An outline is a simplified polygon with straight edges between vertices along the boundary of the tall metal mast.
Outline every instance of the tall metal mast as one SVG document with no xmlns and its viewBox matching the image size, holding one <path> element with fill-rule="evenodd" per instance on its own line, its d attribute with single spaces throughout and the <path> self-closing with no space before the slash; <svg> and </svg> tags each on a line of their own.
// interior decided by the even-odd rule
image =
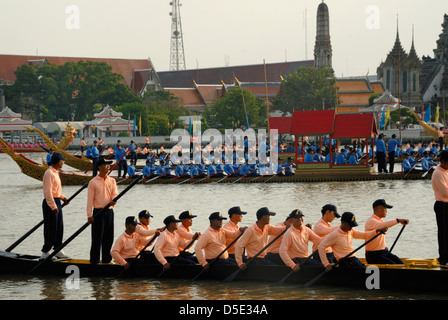
<svg viewBox="0 0 448 320">
<path fill-rule="evenodd" d="M 180 0 L 174 0 L 169 3 L 172 7 L 172 11 L 170 14 L 172 20 L 171 27 L 171 34 L 170 57 L 170 70 L 185 70 L 186 68 L 184 50 L 183 37 L 181 20 L 180 9 Z"/>
</svg>

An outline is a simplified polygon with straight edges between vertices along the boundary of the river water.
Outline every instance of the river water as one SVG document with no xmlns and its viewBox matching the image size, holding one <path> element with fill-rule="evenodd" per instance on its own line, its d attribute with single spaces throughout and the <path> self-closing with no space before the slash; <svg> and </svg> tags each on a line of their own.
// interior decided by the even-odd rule
<svg viewBox="0 0 448 320">
<path fill-rule="evenodd" d="M 139 211 L 146 209 L 155 217 L 151 219 L 151 227 L 162 227 L 164 218 L 169 214 L 177 215 L 186 209 L 199 216 L 193 220 L 193 231 L 204 232 L 208 226 L 208 215 L 216 210 L 226 214 L 230 207 L 237 205 L 248 212 L 241 225 L 249 226 L 255 222 L 255 212 L 264 205 L 278 214 L 271 218 L 271 224 L 281 223 L 293 209 L 301 209 L 305 215 L 305 223 L 315 224 L 321 218 L 320 209 L 326 203 L 336 204 L 339 212 L 350 211 L 355 213 L 361 229 L 372 212 L 372 202 L 379 198 L 383 198 L 394 207 L 388 211 L 387 219 L 404 218 L 410 219 L 410 223 L 402 234 L 393 252 L 401 257 L 418 258 L 437 258 L 436 224 L 433 209 L 434 198 L 430 180 L 414 180 L 408 181 L 394 180 L 376 181 L 316 183 L 223 184 L 171 185 L 135 185 L 115 206 L 115 237 L 119 236 L 124 230 L 124 221 L 127 216 L 137 215 Z M 287 285 L 278 287 L 257 283 L 223 283 L 203 281 L 195 282 L 174 280 L 118 279 L 107 279 L 81 278 L 79 288 L 72 288 L 66 284 L 66 278 L 0 275 L 0 300 L 168 300 L 241 300 L 336 300 L 447 299 L 448 295 L 386 291 L 382 290 L 357 290 L 333 287 L 329 288 L 321 287 L 305 289 Z M 0 154 L 0 195 L 1 199 L 0 220 L 0 248 L 5 249 L 42 219 L 41 204 L 43 196 L 41 182 L 22 174 L 19 168 L 7 154 Z M 64 209 L 65 240 L 86 222 L 86 189 Z M 90 245 L 90 229 L 86 229 L 63 250 L 73 258 L 87 259 Z M 28 254 L 39 254 L 43 243 L 42 228 L 39 228 L 13 251 Z M 390 247 L 400 230 L 400 225 L 389 229 L 386 236 Z M 63 186 L 63 193 L 68 197 L 78 190 L 80 186 Z M 39 163 L 46 154 L 36 153 L 26 155 Z M 353 248 L 362 244 L 361 240 L 354 239 Z M 361 249 L 356 256 L 363 257 L 365 253 Z M 65 165 L 64 170 L 74 170 Z M 119 186 L 119 191 L 123 190 L 125 186 Z"/>
</svg>

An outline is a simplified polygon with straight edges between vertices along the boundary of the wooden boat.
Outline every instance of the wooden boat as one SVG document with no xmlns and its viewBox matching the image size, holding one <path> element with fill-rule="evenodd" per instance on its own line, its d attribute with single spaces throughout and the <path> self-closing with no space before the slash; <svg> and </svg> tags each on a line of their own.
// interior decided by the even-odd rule
<svg viewBox="0 0 448 320">
<path fill-rule="evenodd" d="M 379 289 L 410 290 L 421 292 L 446 292 L 446 283 L 448 283 L 448 270 L 437 265 L 436 259 L 404 259 L 405 265 L 378 265 L 377 272 Z M 114 263 L 91 265 L 88 260 L 69 259 L 61 261 L 50 261 L 42 265 L 33 271 L 33 275 L 46 275 L 67 277 L 76 267 L 82 277 L 116 277 L 120 274 L 124 277 L 134 277 L 157 278 L 162 270 L 161 264 L 147 264 L 133 263 L 130 269 L 121 274 L 123 267 Z M 376 284 L 371 278 L 374 273 L 367 273 L 362 269 L 346 269 L 337 267 L 327 273 L 314 284 L 315 286 L 322 285 L 329 286 L 336 285 L 366 289 L 366 283 Z M 291 268 L 284 266 L 261 266 L 250 264 L 246 270 L 239 272 L 234 281 L 262 282 L 266 284 L 274 284 L 291 272 Z M 0 274 L 28 274 L 39 262 L 39 256 L 27 255 L 0 251 Z M 193 279 L 203 268 L 199 265 L 174 265 L 167 271 L 159 279 Z M 203 272 L 197 280 L 221 281 L 236 271 L 238 267 L 234 265 L 214 265 L 209 271 Z M 320 267 L 303 267 L 299 272 L 291 274 L 284 283 L 298 285 L 304 284 L 322 273 L 324 269 Z"/>
<path fill-rule="evenodd" d="M 40 164 L 33 161 L 21 154 L 16 153 L 15 151 L 8 146 L 4 140 L 0 138 L 0 146 L 3 147 L 3 152 L 7 153 L 10 157 L 14 160 L 21 170 L 21 172 L 37 180 L 42 181 L 44 173 L 48 168 L 48 166 L 44 164 Z M 78 172 L 74 172 L 62 171 L 60 175 L 62 185 L 82 185 L 89 182 L 93 175 L 90 175 Z"/>
<path fill-rule="evenodd" d="M 65 163 L 70 166 L 83 172 L 90 170 L 92 166 L 92 162 L 87 158 L 83 156 L 79 157 L 74 156 L 66 151 L 64 150 L 70 144 L 66 142 L 61 146 L 66 147 L 64 148 L 60 148 L 56 145 L 40 130 L 36 128 L 32 127 L 27 127 L 27 130 L 32 131 L 39 133 L 42 137 L 47 143 L 49 148 L 53 148 L 54 151 L 62 154 L 66 160 Z M 70 136 L 66 137 L 62 141 L 69 141 L 69 142 L 73 141 L 73 132 L 70 140 Z M 66 135 L 70 135 L 70 131 L 66 131 Z"/>
</svg>

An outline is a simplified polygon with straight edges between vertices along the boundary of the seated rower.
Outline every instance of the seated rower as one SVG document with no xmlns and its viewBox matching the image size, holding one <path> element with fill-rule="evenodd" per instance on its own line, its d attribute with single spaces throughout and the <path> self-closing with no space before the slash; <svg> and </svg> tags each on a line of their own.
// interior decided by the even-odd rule
<svg viewBox="0 0 448 320">
<path fill-rule="evenodd" d="M 276 214 L 270 211 L 266 206 L 258 210 L 256 215 L 257 217 L 257 221 L 245 231 L 242 237 L 235 243 L 235 259 L 240 269 L 243 270 L 247 267 L 243 259 L 243 249 L 246 248 L 247 256 L 248 259 L 252 258 L 268 244 L 268 235 L 277 235 L 283 231 L 286 227 L 278 227 L 270 225 L 270 216 L 274 216 Z M 254 260 L 255 264 L 264 265 L 275 265 L 267 257 L 266 250 L 258 255 Z"/>
<path fill-rule="evenodd" d="M 200 264 L 207 270 L 211 261 L 218 257 L 219 253 L 224 252 L 215 262 L 217 264 L 232 264 L 236 265 L 236 261 L 232 258 L 229 258 L 228 250 L 224 251 L 227 248 L 226 241 L 229 237 L 235 238 L 245 230 L 245 228 L 240 228 L 236 231 L 231 231 L 222 227 L 222 221 L 226 219 L 220 212 L 214 212 L 209 216 L 210 226 L 199 239 L 195 247 L 196 256 Z"/>
<path fill-rule="evenodd" d="M 315 234 L 322 238 L 326 237 L 329 234 L 340 227 L 338 226 L 331 226 L 330 223 L 336 218 L 342 217 L 338 214 L 336 206 L 331 204 L 326 204 L 321 208 L 322 217 L 315 225 L 313 230 Z M 336 261 L 331 247 L 327 247 L 326 252 L 326 256 L 330 264 L 331 263 L 335 263 Z M 314 259 L 320 262 L 320 257 L 317 253 L 314 258 Z M 318 244 L 313 244 L 313 251 L 317 250 Z"/>
<path fill-rule="evenodd" d="M 182 251 L 186 246 L 189 243 L 192 241 L 193 237 L 199 237 L 201 233 L 193 233 L 191 229 L 191 227 L 193 223 L 193 219 L 197 217 L 198 216 L 194 215 L 189 211 L 184 211 L 179 215 L 179 219 L 181 223 L 179 227 L 177 228 L 175 232 L 185 241 L 186 245 L 184 245 L 179 247 Z M 191 259 L 193 259 L 193 261 L 197 262 L 197 261 L 193 254 L 189 252 L 189 248 L 182 253 L 182 256 Z"/>
<path fill-rule="evenodd" d="M 185 247 L 188 243 L 180 237 L 178 233 L 174 232 L 178 229 L 177 223 L 181 221 L 176 219 L 172 214 L 164 219 L 164 223 L 167 228 L 160 234 L 154 247 L 154 254 L 158 261 L 163 265 L 163 269 L 166 270 L 170 268 L 170 264 L 175 260 L 177 264 L 196 264 L 193 260 L 183 257 L 179 256 L 180 251 L 179 250 L 179 246 Z"/>
<path fill-rule="evenodd" d="M 336 159 L 336 164 L 346 164 L 346 159 L 344 155 L 345 153 L 345 149 L 341 149 L 341 150 L 338 154 L 337 152 Z"/>
<path fill-rule="evenodd" d="M 132 162 L 131 162 L 129 166 L 127 168 L 127 172 L 129 177 L 131 177 L 135 176 L 137 172 L 140 172 L 140 170 L 136 169 Z"/>
<path fill-rule="evenodd" d="M 365 255 L 367 263 L 372 264 L 403 264 L 403 261 L 398 257 L 390 252 L 386 246 L 385 235 L 383 234 L 378 237 L 370 243 L 366 245 L 366 255 Z M 370 231 L 385 227 L 389 228 L 398 224 L 407 225 L 410 221 L 407 219 L 396 219 L 388 221 L 383 220 L 387 214 L 387 209 L 394 208 L 383 199 L 378 199 L 373 204 L 373 214 L 366 222 L 365 227 L 365 231 Z"/>
<path fill-rule="evenodd" d="M 157 234 L 158 236 L 164 230 L 160 228 L 156 229 L 150 229 L 149 225 L 151 220 L 149 219 L 153 217 L 147 210 L 143 210 L 139 212 L 138 216 L 139 220 L 139 224 L 136 227 L 136 232 L 147 240 L 151 239 L 153 235 Z M 144 246 L 140 246 L 138 250 L 142 250 Z M 149 250 L 149 246 L 148 248 L 145 250 Z"/>
<path fill-rule="evenodd" d="M 410 156 L 410 154 L 408 153 L 404 153 L 404 158 L 402 163 L 403 167 L 403 171 L 406 173 L 412 170 L 413 169 L 411 165 L 409 160 Z"/>
<path fill-rule="evenodd" d="M 238 223 L 242 221 L 243 217 L 243 215 L 247 214 L 247 212 L 240 210 L 242 209 L 238 206 L 234 206 L 228 210 L 229 218 L 229 220 L 224 227 L 226 229 L 234 232 L 240 229 Z M 229 257 L 234 259 L 235 255 L 235 245 L 234 245 L 228 249 Z M 230 245 L 230 244 L 236 237 L 233 238 L 228 236 L 227 238 L 226 247 Z"/>
<path fill-rule="evenodd" d="M 326 256 L 326 249 L 331 246 L 335 257 L 338 261 L 355 250 L 352 247 L 352 238 L 369 240 L 379 232 L 383 233 L 387 232 L 387 228 L 382 228 L 366 232 L 359 231 L 353 228 L 359 225 L 358 224 L 353 213 L 349 212 L 344 212 L 341 217 L 341 225 L 334 231 L 325 237 L 318 246 L 318 250 L 321 261 L 327 271 L 331 271 L 332 267 Z M 341 267 L 350 268 L 366 268 L 366 266 L 353 254 L 338 265 Z"/>
<path fill-rule="evenodd" d="M 303 220 L 304 214 L 299 210 L 295 210 L 289 215 L 292 225 L 284 235 L 279 250 L 280 256 L 285 265 L 289 267 L 296 272 L 300 270 L 300 265 L 308 258 L 309 254 L 308 248 L 310 240 L 314 244 L 318 244 L 321 242 L 322 238 L 318 236 L 309 228 L 303 225 Z M 322 266 L 321 263 L 313 259 L 309 259 L 304 265 L 311 266 Z"/>
<path fill-rule="evenodd" d="M 152 162 L 149 160 L 147 160 L 146 163 L 145 167 L 142 169 L 142 173 L 144 177 L 147 177 L 153 175 L 155 173 L 156 169 Z"/>
<path fill-rule="evenodd" d="M 313 159 L 314 154 L 314 150 L 312 148 L 308 148 L 304 158 L 304 163 L 311 163 L 316 162 Z"/>
<path fill-rule="evenodd" d="M 207 171 L 207 175 L 208 177 L 215 176 L 217 174 L 217 170 L 215 165 L 212 163 L 208 166 Z"/>
<path fill-rule="evenodd" d="M 352 149 L 351 154 L 348 160 L 348 164 L 358 164 L 358 162 L 357 155 L 355 150 L 353 150 Z"/>
<path fill-rule="evenodd" d="M 126 218 L 125 223 L 125 230 L 118 238 L 115 242 L 111 250 L 111 255 L 114 260 L 126 269 L 130 267 L 129 261 L 130 263 L 140 252 L 139 247 L 143 248 L 148 242 L 144 237 L 139 234 L 135 232 L 138 224 L 137 219 L 132 216 Z"/>
<path fill-rule="evenodd" d="M 278 265 L 283 265 L 284 263 L 280 255 L 279 251 L 283 236 L 282 236 L 276 240 L 273 244 L 266 249 L 268 259 L 272 262 Z M 292 224 L 292 217 L 295 213 L 298 210 L 294 210 L 286 217 L 285 221 L 281 222 L 276 225 L 276 227 L 287 227 L 289 228 Z M 271 235 L 268 240 L 268 243 L 274 239 L 276 235 Z"/>
<path fill-rule="evenodd" d="M 316 162 L 323 162 L 324 160 L 323 154 L 322 154 L 323 152 L 321 148 L 317 148 L 316 151 L 315 155 L 313 157 L 313 161 Z"/>
</svg>

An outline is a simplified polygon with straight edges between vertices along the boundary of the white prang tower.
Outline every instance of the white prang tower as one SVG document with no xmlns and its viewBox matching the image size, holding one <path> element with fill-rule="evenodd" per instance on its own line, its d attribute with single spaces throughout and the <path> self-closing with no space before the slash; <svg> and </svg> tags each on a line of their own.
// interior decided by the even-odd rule
<svg viewBox="0 0 448 320">
<path fill-rule="evenodd" d="M 315 67 L 324 67 L 328 68 L 332 71 L 332 50 L 330 32 L 330 23 L 328 6 L 322 1 L 318 7 L 317 16 L 317 28 L 315 45 L 314 52 L 315 63 Z"/>
<path fill-rule="evenodd" d="M 186 68 L 184 50 L 183 37 L 181 20 L 180 9 L 180 0 L 174 0 L 169 4 L 172 6 L 172 10 L 170 14 L 172 20 L 171 27 L 171 34 L 170 57 L 170 70 L 185 70 Z"/>
</svg>

